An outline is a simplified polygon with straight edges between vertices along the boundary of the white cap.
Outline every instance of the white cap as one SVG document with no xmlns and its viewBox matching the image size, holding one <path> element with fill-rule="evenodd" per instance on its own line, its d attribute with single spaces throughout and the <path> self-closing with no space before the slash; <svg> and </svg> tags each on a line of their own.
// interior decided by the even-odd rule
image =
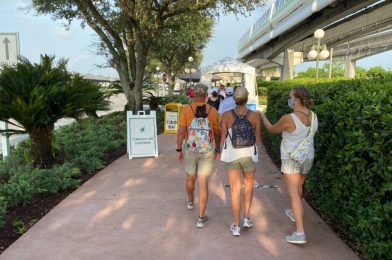
<svg viewBox="0 0 392 260">
<path fill-rule="evenodd" d="M 231 95 L 233 94 L 233 88 L 231 87 L 226 87 L 226 91 L 225 89 L 226 94 Z"/>
<path fill-rule="evenodd" d="M 214 89 L 213 87 L 211 93 L 216 92 L 218 93 L 218 91 L 219 93 L 218 88 L 214 87 Z"/>
</svg>

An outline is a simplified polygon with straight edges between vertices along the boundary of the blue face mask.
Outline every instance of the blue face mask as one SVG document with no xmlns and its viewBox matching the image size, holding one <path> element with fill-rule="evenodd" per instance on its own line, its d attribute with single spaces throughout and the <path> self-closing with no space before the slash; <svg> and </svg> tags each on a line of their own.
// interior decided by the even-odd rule
<svg viewBox="0 0 392 260">
<path fill-rule="evenodd" d="M 289 99 L 288 100 L 288 104 L 289 108 L 291 108 L 292 110 L 293 106 L 293 99 L 291 98 Z"/>
</svg>

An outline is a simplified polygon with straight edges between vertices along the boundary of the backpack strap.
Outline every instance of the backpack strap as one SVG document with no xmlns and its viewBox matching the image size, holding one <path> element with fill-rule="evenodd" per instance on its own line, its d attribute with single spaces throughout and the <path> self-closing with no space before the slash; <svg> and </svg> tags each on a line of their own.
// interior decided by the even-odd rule
<svg viewBox="0 0 392 260">
<path fill-rule="evenodd" d="M 247 118 L 250 111 L 250 110 L 247 109 L 243 115 L 240 115 L 237 111 L 236 109 L 232 109 L 231 111 L 235 119 L 242 118 Z"/>
<path fill-rule="evenodd" d="M 243 118 L 248 118 L 249 114 L 250 114 L 250 110 L 247 109 L 245 113 L 243 114 Z"/>
<path fill-rule="evenodd" d="M 207 118 L 212 108 L 212 105 L 209 104 L 210 108 L 207 114 Z"/>
<path fill-rule="evenodd" d="M 234 118 L 234 119 L 238 119 L 239 117 L 239 116 L 236 110 L 235 109 L 231 109 L 233 110 L 230 110 Z"/>
<path fill-rule="evenodd" d="M 195 116 L 196 116 L 194 110 L 192 106 L 192 104 L 189 105 L 194 115 Z"/>
</svg>

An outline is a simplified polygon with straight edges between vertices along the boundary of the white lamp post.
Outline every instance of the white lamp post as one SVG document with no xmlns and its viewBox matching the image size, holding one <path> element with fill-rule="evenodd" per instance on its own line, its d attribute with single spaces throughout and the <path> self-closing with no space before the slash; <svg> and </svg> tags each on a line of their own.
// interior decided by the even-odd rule
<svg viewBox="0 0 392 260">
<path fill-rule="evenodd" d="M 157 73 L 155 76 L 157 79 L 157 84 L 158 92 L 158 96 L 160 96 L 160 92 L 159 79 L 159 75 L 160 67 L 158 66 L 155 68 Z"/>
<path fill-rule="evenodd" d="M 309 60 L 313 60 L 316 59 L 316 78 L 318 78 L 319 62 L 319 60 L 323 60 L 329 57 L 329 52 L 327 49 L 326 45 L 321 45 L 321 40 L 325 35 L 325 34 L 324 30 L 321 29 L 317 29 L 314 33 L 314 37 L 315 37 L 317 41 L 316 45 L 313 45 L 307 56 Z"/>
<path fill-rule="evenodd" d="M 185 73 L 188 74 L 189 74 L 189 86 L 191 82 L 191 74 L 192 74 L 196 73 L 197 69 L 193 68 L 189 67 L 191 68 L 185 68 Z M 188 56 L 188 60 L 191 64 L 192 63 L 194 59 L 191 55 L 189 58 Z"/>
</svg>

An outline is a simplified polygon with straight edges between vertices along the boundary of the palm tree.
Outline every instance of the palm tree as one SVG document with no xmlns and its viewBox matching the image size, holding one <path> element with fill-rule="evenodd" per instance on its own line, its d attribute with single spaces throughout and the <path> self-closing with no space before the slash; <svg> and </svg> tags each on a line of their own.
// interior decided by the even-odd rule
<svg viewBox="0 0 392 260">
<path fill-rule="evenodd" d="M 54 157 L 52 146 L 52 133 L 54 129 L 54 125 L 60 118 L 69 117 L 77 119 L 84 115 L 87 111 L 103 110 L 107 110 L 109 106 L 109 102 L 105 100 L 104 96 L 97 85 L 88 82 L 78 75 L 73 76 L 66 70 L 67 60 L 61 59 L 55 64 L 54 62 L 55 56 L 41 55 L 41 59 L 39 64 L 35 63 L 33 64 L 25 58 L 19 58 L 19 62 L 14 65 L 4 65 L 0 74 L 0 119 L 24 130 L 17 130 L 11 129 L 2 131 L 8 134 L 23 133 L 29 133 L 32 145 L 33 164 L 39 167 L 48 167 L 52 164 Z"/>
</svg>

